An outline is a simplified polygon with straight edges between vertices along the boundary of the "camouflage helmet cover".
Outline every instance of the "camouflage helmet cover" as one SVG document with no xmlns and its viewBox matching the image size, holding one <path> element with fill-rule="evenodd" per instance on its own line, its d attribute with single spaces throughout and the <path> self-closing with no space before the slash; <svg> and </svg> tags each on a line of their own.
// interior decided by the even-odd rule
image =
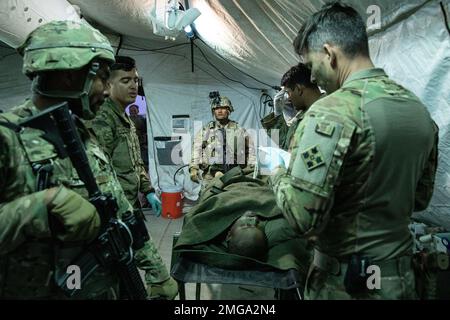
<svg viewBox="0 0 450 320">
<path fill-rule="evenodd" d="M 230 112 L 233 112 L 234 110 L 231 102 L 229 98 L 224 96 L 221 96 L 219 102 L 214 104 L 211 107 L 213 112 L 215 108 L 220 107 L 228 107 L 230 110 Z"/>
<path fill-rule="evenodd" d="M 31 75 L 37 72 L 56 70 L 64 70 L 79 69 L 86 65 L 95 58 L 104 59 L 114 63 L 114 52 L 107 38 L 96 29 L 86 23 L 71 21 L 52 21 L 37 28 L 29 35 L 23 45 L 17 50 L 24 56 L 23 73 L 27 75 Z"/>
</svg>

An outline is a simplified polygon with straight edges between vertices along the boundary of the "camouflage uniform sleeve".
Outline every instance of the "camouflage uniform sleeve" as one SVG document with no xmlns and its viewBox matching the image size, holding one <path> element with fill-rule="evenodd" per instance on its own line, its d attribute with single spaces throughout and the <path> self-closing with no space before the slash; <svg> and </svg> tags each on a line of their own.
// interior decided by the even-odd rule
<svg viewBox="0 0 450 320">
<path fill-rule="evenodd" d="M 140 154 L 139 155 L 139 160 L 141 164 L 140 167 L 139 177 L 140 181 L 140 192 L 146 195 L 147 194 L 151 192 L 154 192 L 154 189 L 150 181 L 150 179 L 146 170 Z"/>
<path fill-rule="evenodd" d="M 194 139 L 194 142 L 192 148 L 192 152 L 191 161 L 189 165 L 189 169 L 199 169 L 202 158 L 203 148 L 202 149 L 203 141 L 203 134 L 204 128 L 198 132 Z"/>
<path fill-rule="evenodd" d="M 45 191 L 35 193 L 19 197 L 11 201 L 7 198 L 14 196 L 9 190 L 20 176 L 21 165 L 25 160 L 20 154 L 15 151 L 19 149 L 19 142 L 12 131 L 8 129 L 4 130 L 0 127 L 0 190 L 2 190 L 0 197 L 0 255 L 5 254 L 12 251 L 25 241 L 29 241 L 30 238 L 45 238 L 50 237 L 50 231 L 48 221 L 47 209 L 44 202 Z"/>
<path fill-rule="evenodd" d="M 42 191 L 28 195 L 23 196 L 9 202 L 0 204 L 0 255 L 5 254 L 16 249 L 21 244 L 31 238 L 49 238 L 51 235 L 48 220 L 47 210 L 44 199 L 45 195 L 45 191 Z"/>
<path fill-rule="evenodd" d="M 275 194 L 277 203 L 282 210 L 284 216 L 297 233 L 306 237 L 312 236 L 321 232 L 328 221 L 334 197 L 334 188 L 339 182 L 342 166 L 356 128 L 353 123 L 339 115 L 328 114 L 324 112 L 311 112 L 299 125 L 293 138 L 291 161 L 287 170 L 282 168 L 271 178 L 270 182 Z"/>
<path fill-rule="evenodd" d="M 129 200 L 128 200 L 122 187 L 119 181 L 116 173 L 111 163 L 109 163 L 109 168 L 111 173 L 114 177 L 114 183 L 113 187 L 115 191 L 114 190 L 114 195 L 116 196 L 118 204 L 119 210 L 118 212 L 120 217 L 127 212 L 129 212 L 133 211 L 133 207 Z"/>
<path fill-rule="evenodd" d="M 416 190 L 414 211 L 422 211 L 426 209 L 431 199 L 433 192 L 436 172 L 437 168 L 438 160 L 438 136 L 439 130 L 437 125 L 433 121 L 434 137 L 434 144 L 429 156 L 428 161 L 424 170 L 422 176 L 419 181 Z"/>
<path fill-rule="evenodd" d="M 95 133 L 97 139 L 103 151 L 107 153 L 110 158 L 112 158 L 112 154 L 116 146 L 115 141 L 116 141 L 115 136 L 114 128 L 115 128 L 114 120 L 109 117 L 105 113 L 100 111 L 94 119 L 87 124 L 92 128 Z"/>
<path fill-rule="evenodd" d="M 281 115 L 275 116 L 274 112 L 270 113 L 262 119 L 261 120 L 261 124 L 263 128 L 269 131 L 272 129 L 275 129 L 279 127 L 280 121 L 280 120 L 282 117 Z"/>
<path fill-rule="evenodd" d="M 153 239 L 151 239 L 145 243 L 143 247 L 135 252 L 135 262 L 137 267 L 145 272 L 145 281 L 147 285 L 151 285 L 157 283 L 161 283 L 169 278 L 169 274 L 167 269 L 154 243 Z"/>
</svg>

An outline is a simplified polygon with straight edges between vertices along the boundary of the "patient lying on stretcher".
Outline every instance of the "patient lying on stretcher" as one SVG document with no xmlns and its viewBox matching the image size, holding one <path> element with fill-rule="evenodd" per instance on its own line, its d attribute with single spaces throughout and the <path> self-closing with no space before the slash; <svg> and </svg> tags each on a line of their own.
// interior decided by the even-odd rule
<svg viewBox="0 0 450 320">
<path fill-rule="evenodd" d="M 245 269 L 272 270 L 284 270 L 295 269 L 306 275 L 310 261 L 311 255 L 305 240 L 298 237 L 283 216 L 276 203 L 274 195 L 263 177 L 253 177 L 253 172 L 236 167 L 223 176 L 214 178 L 201 197 L 200 201 L 185 217 L 185 224 L 173 252 L 184 254 L 190 258 L 205 264 L 226 269 L 241 270 Z"/>
<path fill-rule="evenodd" d="M 249 211 L 234 222 L 228 234 L 226 239 L 228 251 L 233 254 L 241 255 L 261 261 L 266 261 L 268 250 L 268 240 L 264 230 L 264 224 L 256 214 L 250 211 Z"/>
</svg>

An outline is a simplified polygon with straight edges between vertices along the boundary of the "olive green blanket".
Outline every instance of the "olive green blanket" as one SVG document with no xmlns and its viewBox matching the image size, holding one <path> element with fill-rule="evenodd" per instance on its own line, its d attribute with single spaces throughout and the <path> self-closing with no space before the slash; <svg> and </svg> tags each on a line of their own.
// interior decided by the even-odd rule
<svg viewBox="0 0 450 320">
<path fill-rule="evenodd" d="M 276 204 L 274 195 L 264 179 L 253 179 L 251 171 L 236 167 L 220 178 L 215 178 L 201 196 L 200 201 L 185 217 L 184 225 L 181 233 L 174 248 L 174 253 L 183 255 L 192 260 L 212 266 L 226 269 L 243 270 L 255 269 L 260 270 L 282 270 L 295 269 L 305 276 L 310 262 L 310 252 L 307 248 L 304 240 L 297 237 L 284 218 Z M 249 210 L 257 213 L 264 222 L 264 229 L 268 240 L 269 248 L 267 261 L 263 262 L 246 257 L 228 253 L 224 242 L 229 229 L 236 220 Z"/>
</svg>

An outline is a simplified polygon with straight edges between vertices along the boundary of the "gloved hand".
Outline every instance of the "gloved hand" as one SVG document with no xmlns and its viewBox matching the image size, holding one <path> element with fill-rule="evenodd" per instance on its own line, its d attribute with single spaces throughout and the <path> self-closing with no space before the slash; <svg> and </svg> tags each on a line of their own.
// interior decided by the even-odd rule
<svg viewBox="0 0 450 320">
<path fill-rule="evenodd" d="M 269 175 L 274 174 L 277 168 L 281 167 L 286 169 L 286 164 L 283 155 L 287 154 L 287 152 L 283 150 L 278 148 L 268 147 L 259 147 L 258 164 L 260 170 L 260 174 L 265 175 Z"/>
<path fill-rule="evenodd" d="M 199 183 L 199 170 L 195 168 L 191 168 L 190 171 L 190 177 L 191 181 L 198 183 Z"/>
<path fill-rule="evenodd" d="M 274 115 L 277 116 L 281 114 L 282 114 L 284 107 L 288 100 L 289 99 L 287 93 L 284 89 L 281 89 L 274 97 Z"/>
<path fill-rule="evenodd" d="M 215 178 L 220 177 L 221 177 L 225 174 L 223 172 L 219 171 L 217 172 L 216 172 L 214 176 Z"/>
<path fill-rule="evenodd" d="M 85 241 L 89 242 L 95 239 L 99 232 L 101 223 L 99 214 L 94 206 L 87 200 L 82 197 L 77 193 L 63 186 L 59 186 L 61 187 L 48 189 L 46 193 L 46 202 L 49 215 L 50 226 L 52 232 L 55 237 L 64 242 L 81 241 Z"/>
<path fill-rule="evenodd" d="M 161 202 L 157 197 L 155 193 L 156 192 L 151 192 L 147 194 L 146 197 L 150 204 L 152 208 L 152 210 L 156 216 L 160 216 L 161 214 Z"/>
</svg>

